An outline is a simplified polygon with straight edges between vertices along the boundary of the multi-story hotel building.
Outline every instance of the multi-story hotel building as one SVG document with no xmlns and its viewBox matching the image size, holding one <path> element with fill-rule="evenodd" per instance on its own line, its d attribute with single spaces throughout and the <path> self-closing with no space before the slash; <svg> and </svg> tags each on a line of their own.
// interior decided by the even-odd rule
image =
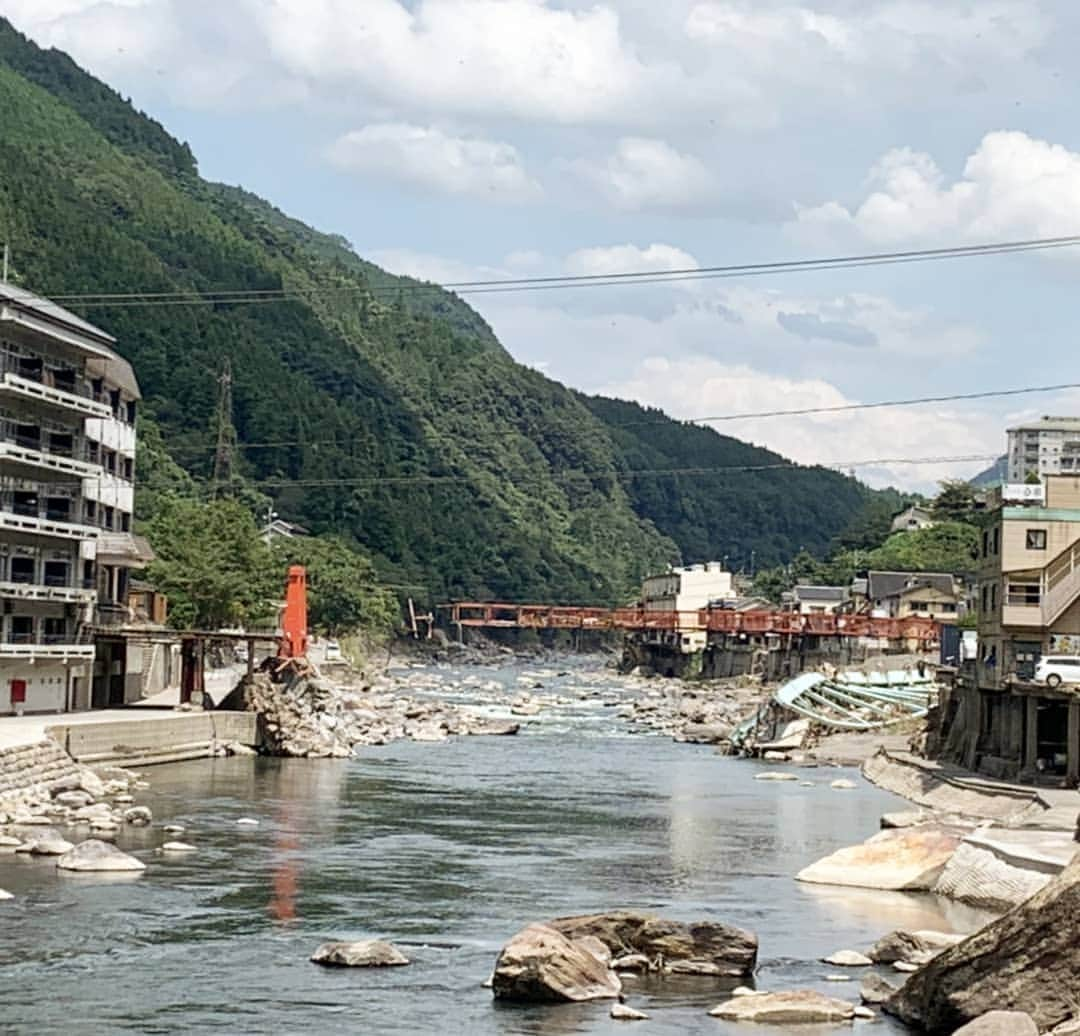
<svg viewBox="0 0 1080 1036">
<path fill-rule="evenodd" d="M 139 389 L 130 364 L 115 353 L 113 337 L 57 305 L 14 286 L 0 282 L 0 612 L 0 713 L 64 711 L 119 704 L 125 700 L 123 651 L 95 650 L 95 632 L 126 622 L 129 570 L 151 560 L 146 542 L 132 534 L 135 426 Z"/>
</svg>

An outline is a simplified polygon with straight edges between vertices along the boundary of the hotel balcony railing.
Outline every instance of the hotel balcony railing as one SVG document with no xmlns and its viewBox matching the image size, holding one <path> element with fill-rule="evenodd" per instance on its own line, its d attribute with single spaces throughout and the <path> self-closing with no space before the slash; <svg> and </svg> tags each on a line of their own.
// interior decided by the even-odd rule
<svg viewBox="0 0 1080 1036">
<path fill-rule="evenodd" d="M 7 367 L 0 379 L 0 393 L 9 396 L 36 403 L 57 411 L 78 413 L 86 417 L 105 418 L 113 416 L 113 410 L 107 401 L 94 398 L 88 389 L 80 391 L 77 383 L 55 381 L 51 384 L 46 380 L 41 380 Z"/>
<path fill-rule="evenodd" d="M 0 504 L 0 532 L 12 532 L 78 541 L 98 538 L 101 531 L 97 526 L 76 522 L 64 522 L 50 521 L 41 517 L 21 515 L 5 510 Z"/>
<path fill-rule="evenodd" d="M 29 436 L 0 436 L 0 472 L 5 466 L 31 469 L 69 476 L 73 478 L 98 478 L 102 472 L 100 465 L 91 461 L 88 452 L 83 444 L 69 448 L 65 447 L 58 449 L 47 443 Z"/>
</svg>

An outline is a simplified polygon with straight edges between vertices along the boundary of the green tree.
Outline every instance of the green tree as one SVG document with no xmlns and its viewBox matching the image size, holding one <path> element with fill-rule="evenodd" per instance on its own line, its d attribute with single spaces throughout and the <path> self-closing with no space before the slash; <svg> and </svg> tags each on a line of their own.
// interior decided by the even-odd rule
<svg viewBox="0 0 1080 1036">
<path fill-rule="evenodd" d="M 254 624 L 272 619 L 284 587 L 285 573 L 260 538 L 253 515 L 232 499 L 202 502 L 193 499 L 161 498 L 154 516 L 143 527 L 157 556 L 147 571 L 148 578 L 169 597 L 171 624 L 181 628 L 215 629 L 234 624 Z"/>
<path fill-rule="evenodd" d="M 963 522 L 944 522 L 931 528 L 895 534 L 877 549 L 868 553 L 865 559 L 867 568 L 896 571 L 927 571 L 961 573 L 972 571 L 979 538 L 979 530 Z"/>
<path fill-rule="evenodd" d="M 969 522 L 975 513 L 976 491 L 968 482 L 961 480 L 946 480 L 939 483 L 939 492 L 931 506 L 931 513 L 936 522 Z"/>
<path fill-rule="evenodd" d="M 272 552 L 278 570 L 285 571 L 289 565 L 301 564 L 307 569 L 309 622 L 312 629 L 334 637 L 359 630 L 390 632 L 399 624 L 400 611 L 396 599 L 392 593 L 378 585 L 372 561 L 340 539 L 298 537 L 294 538 L 279 538 L 273 545 Z"/>
</svg>

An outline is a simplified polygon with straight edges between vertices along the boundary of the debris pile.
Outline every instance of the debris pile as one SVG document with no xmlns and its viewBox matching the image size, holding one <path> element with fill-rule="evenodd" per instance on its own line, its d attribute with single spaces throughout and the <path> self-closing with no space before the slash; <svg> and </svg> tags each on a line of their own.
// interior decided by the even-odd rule
<svg viewBox="0 0 1080 1036">
<path fill-rule="evenodd" d="M 453 735 L 516 735 L 519 724 L 488 720 L 465 709 L 438 702 L 418 700 L 368 688 L 354 689 L 336 686 L 314 675 L 299 675 L 276 684 L 265 672 L 244 678 L 222 707 L 247 709 L 259 713 L 264 751 L 275 755 L 312 758 L 348 758 L 356 746 L 386 744 L 403 738 L 423 742 L 443 742 Z"/>
</svg>

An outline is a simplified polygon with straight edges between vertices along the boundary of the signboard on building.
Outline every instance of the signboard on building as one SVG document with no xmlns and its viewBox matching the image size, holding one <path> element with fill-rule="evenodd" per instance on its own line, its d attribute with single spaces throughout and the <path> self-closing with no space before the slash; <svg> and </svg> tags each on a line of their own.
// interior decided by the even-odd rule
<svg viewBox="0 0 1080 1036">
<path fill-rule="evenodd" d="M 1008 483 L 1002 486 L 1002 501 L 1008 503 L 1041 504 L 1045 502 L 1045 486 L 1040 483 L 1033 484 L 1021 483 Z"/>
<path fill-rule="evenodd" d="M 1073 656 L 1080 655 L 1080 634 L 1055 634 L 1050 636 L 1050 653 Z"/>
</svg>

